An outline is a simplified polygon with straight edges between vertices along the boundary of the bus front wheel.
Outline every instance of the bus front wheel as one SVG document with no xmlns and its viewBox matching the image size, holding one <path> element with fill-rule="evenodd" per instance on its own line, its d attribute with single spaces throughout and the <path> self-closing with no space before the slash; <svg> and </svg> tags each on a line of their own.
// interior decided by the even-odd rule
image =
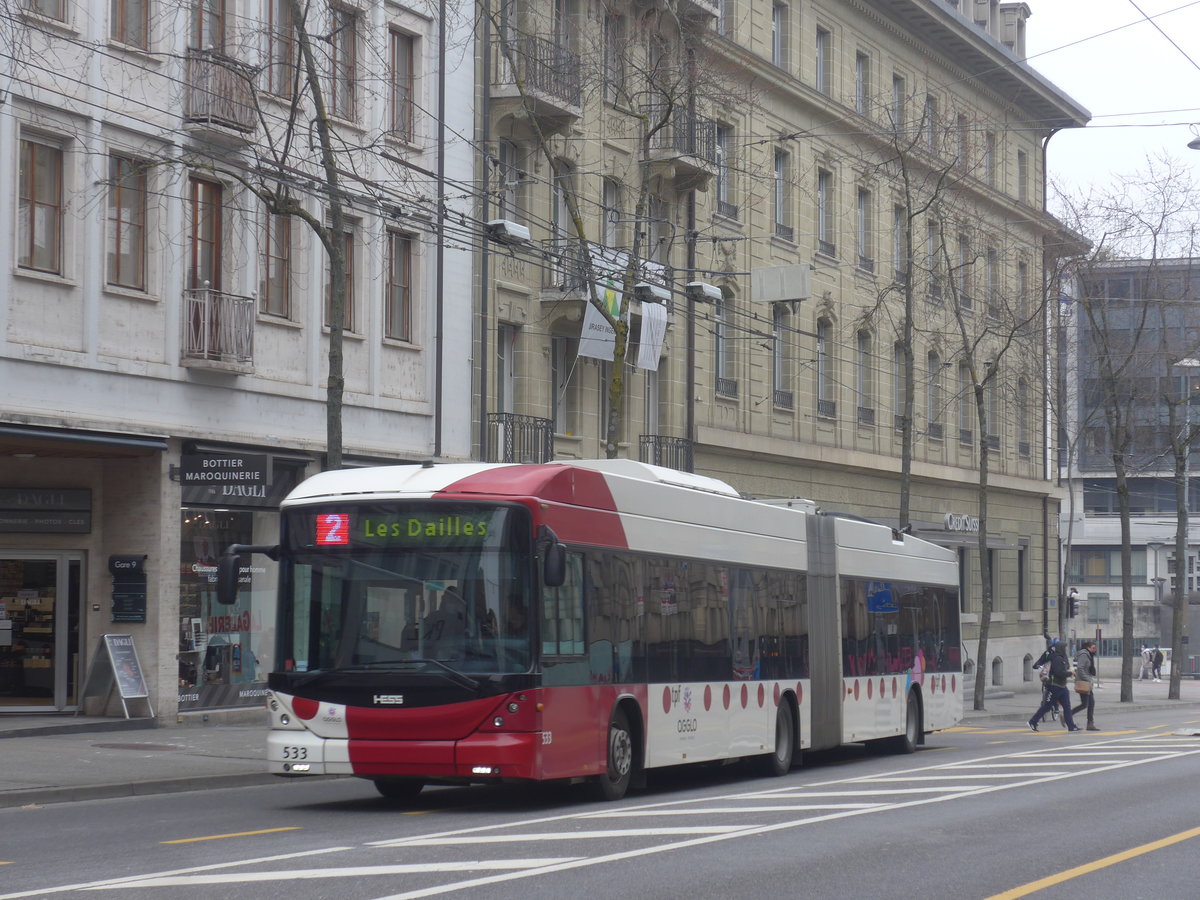
<svg viewBox="0 0 1200 900">
<path fill-rule="evenodd" d="M 620 707 L 614 709 L 608 730 L 606 771 L 598 779 L 599 794 L 602 800 L 613 801 L 623 798 L 627 791 L 632 779 L 634 764 L 634 742 L 627 713 Z"/>
</svg>

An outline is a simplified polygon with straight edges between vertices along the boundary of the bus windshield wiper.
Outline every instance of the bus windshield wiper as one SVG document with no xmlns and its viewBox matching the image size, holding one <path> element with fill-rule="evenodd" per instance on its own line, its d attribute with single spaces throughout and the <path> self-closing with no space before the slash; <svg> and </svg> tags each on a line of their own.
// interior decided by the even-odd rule
<svg viewBox="0 0 1200 900">
<path fill-rule="evenodd" d="M 440 670 L 453 681 L 463 687 L 479 693 L 480 687 L 478 682 L 443 662 L 439 660 L 428 658 L 414 658 L 405 660 L 383 660 L 372 663 L 364 663 L 352 666 L 340 667 L 335 671 L 344 672 L 356 672 L 389 670 L 396 671 L 410 671 L 419 667 L 433 667 Z"/>
</svg>

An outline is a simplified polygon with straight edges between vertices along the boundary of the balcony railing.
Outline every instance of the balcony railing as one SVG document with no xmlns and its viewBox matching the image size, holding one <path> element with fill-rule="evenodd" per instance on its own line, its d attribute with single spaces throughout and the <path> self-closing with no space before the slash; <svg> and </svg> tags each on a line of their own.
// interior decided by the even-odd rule
<svg viewBox="0 0 1200 900">
<path fill-rule="evenodd" d="M 253 364 L 253 345 L 256 302 L 254 298 L 229 294 L 207 288 L 185 290 L 184 342 L 183 354 L 186 359 L 211 361 L 241 366 Z"/>
<path fill-rule="evenodd" d="M 691 167 L 696 175 L 703 171 L 710 175 L 716 176 L 718 164 L 717 135 L 718 127 L 714 120 L 681 106 L 671 110 L 664 125 L 652 136 L 650 150 L 659 159 L 685 160 L 692 159 L 700 164 Z M 667 112 L 664 106 L 651 106 L 646 111 L 650 123 L 658 124 Z"/>
<path fill-rule="evenodd" d="M 717 396 L 736 399 L 738 396 L 738 380 L 725 377 L 716 377 L 715 389 Z"/>
<path fill-rule="evenodd" d="M 859 406 L 857 409 L 857 420 L 859 424 L 871 426 L 875 426 L 875 409 L 870 407 L 865 407 Z"/>
<path fill-rule="evenodd" d="M 494 413 L 488 415 L 489 443 L 489 462 L 518 463 L 549 463 L 554 457 L 553 423 L 550 419 L 510 413 Z"/>
<path fill-rule="evenodd" d="M 927 434 L 930 438 L 939 440 L 943 439 L 943 424 L 936 422 L 930 422 L 927 426 Z"/>
<path fill-rule="evenodd" d="M 836 401 L 830 400 L 818 399 L 817 404 L 817 412 L 819 417 L 828 419 L 836 418 Z"/>
<path fill-rule="evenodd" d="M 836 244 L 828 240 L 818 239 L 818 252 L 823 255 L 832 258 L 836 258 L 837 255 Z"/>
<path fill-rule="evenodd" d="M 794 241 L 794 227 L 777 221 L 774 226 L 775 236 L 788 241 Z"/>
<path fill-rule="evenodd" d="M 959 444 L 963 446 L 969 446 L 974 444 L 973 430 L 969 429 L 959 428 Z"/>
<path fill-rule="evenodd" d="M 689 439 L 660 435 L 640 435 L 639 458 L 641 462 L 688 472 L 694 472 L 693 449 L 693 442 Z"/>
<path fill-rule="evenodd" d="M 791 391 L 779 390 L 777 389 L 773 391 L 773 404 L 775 408 L 785 410 L 794 410 L 794 393 Z"/>
<path fill-rule="evenodd" d="M 511 57 L 505 55 L 504 41 L 498 39 L 493 42 L 491 54 L 493 62 L 492 84 L 496 86 L 522 86 L 531 99 L 551 102 L 551 107 L 560 105 L 562 113 L 579 107 L 581 102 L 580 60 L 574 52 L 552 41 L 537 36 L 526 36 L 507 40 Z M 539 112 L 552 113 L 554 109 L 546 109 Z"/>
<path fill-rule="evenodd" d="M 252 87 L 255 77 L 252 70 L 243 64 L 225 55 L 208 50 L 188 49 L 186 59 L 184 102 L 184 118 L 189 122 L 206 124 L 243 132 L 253 131 L 256 123 Z"/>
</svg>

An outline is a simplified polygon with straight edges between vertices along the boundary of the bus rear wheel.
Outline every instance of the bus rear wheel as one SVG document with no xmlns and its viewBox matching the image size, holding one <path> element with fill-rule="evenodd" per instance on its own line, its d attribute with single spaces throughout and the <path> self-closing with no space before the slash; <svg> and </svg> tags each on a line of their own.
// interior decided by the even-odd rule
<svg viewBox="0 0 1200 900">
<path fill-rule="evenodd" d="M 773 777 L 781 777 L 791 771 L 795 749 L 795 728 L 794 717 L 791 705 L 785 698 L 781 698 L 777 710 L 775 729 L 775 748 L 773 752 L 761 757 L 761 769 L 763 774 Z"/>
<path fill-rule="evenodd" d="M 887 747 L 891 752 L 899 754 L 909 754 L 915 751 L 920 739 L 920 711 L 918 702 L 915 696 L 911 695 L 907 699 L 906 709 L 905 728 L 903 733 L 888 740 Z"/>
<path fill-rule="evenodd" d="M 600 798 L 607 801 L 614 801 L 623 798 L 627 791 L 632 779 L 634 764 L 634 743 L 627 713 L 621 708 L 615 708 L 611 717 L 608 734 L 606 771 L 598 777 L 598 788 Z"/>
<path fill-rule="evenodd" d="M 381 796 L 390 800 L 403 801 L 409 801 L 415 799 L 426 783 L 419 779 L 378 778 L 373 780 L 374 786 Z"/>
</svg>

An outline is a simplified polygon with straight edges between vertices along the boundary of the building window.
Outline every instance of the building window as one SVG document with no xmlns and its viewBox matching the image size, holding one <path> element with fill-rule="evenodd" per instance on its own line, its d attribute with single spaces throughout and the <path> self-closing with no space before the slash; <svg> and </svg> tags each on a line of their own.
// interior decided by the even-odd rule
<svg viewBox="0 0 1200 900">
<path fill-rule="evenodd" d="M 388 265 L 385 304 L 385 337 L 408 342 L 412 342 L 412 281 L 413 239 L 410 235 L 388 232 Z"/>
<path fill-rule="evenodd" d="M 626 34 L 625 19 L 620 15 L 607 14 L 604 20 L 604 76 L 605 98 L 609 103 L 620 103 L 625 94 L 626 78 Z"/>
<path fill-rule="evenodd" d="M 928 297 L 931 301 L 940 302 L 942 295 L 940 226 L 937 220 L 931 219 L 926 222 L 926 256 Z"/>
<path fill-rule="evenodd" d="M 787 3 L 781 2 L 774 2 L 772 9 L 771 34 L 771 62 L 777 66 L 784 67 L 788 64 L 788 43 L 789 11 Z"/>
<path fill-rule="evenodd" d="M 892 80 L 892 95 L 890 112 L 893 130 L 898 133 L 906 127 L 906 82 L 903 76 L 893 73 Z"/>
<path fill-rule="evenodd" d="M 984 393 L 986 424 L 986 430 L 989 447 L 993 449 L 999 449 L 1000 442 L 999 435 L 1000 420 L 999 415 L 999 393 L 997 385 L 999 378 L 998 374 L 994 374 L 986 383 Z"/>
<path fill-rule="evenodd" d="M 1029 418 L 1030 414 L 1028 381 L 1023 377 L 1018 380 L 1016 402 L 1018 407 L 1016 415 L 1018 452 L 1020 456 L 1028 458 L 1031 454 L 1029 427 Z"/>
<path fill-rule="evenodd" d="M 791 215 L 790 204 L 789 175 L 789 157 L 787 153 L 777 149 L 774 154 L 774 177 L 773 182 L 774 204 L 775 235 L 790 241 L 794 239 L 794 230 L 790 222 Z"/>
<path fill-rule="evenodd" d="M 855 384 L 858 407 L 858 422 L 862 424 L 875 425 L 874 406 L 874 367 L 872 337 L 869 331 L 859 330 L 856 336 L 856 351 Z"/>
<path fill-rule="evenodd" d="M 330 95 L 330 111 L 341 118 L 353 121 L 356 112 L 357 34 L 357 16 L 353 12 L 336 8 L 331 11 L 331 30 L 329 42 L 331 86 Z"/>
<path fill-rule="evenodd" d="M 717 214 L 731 218 L 737 218 L 739 211 L 733 197 L 732 175 L 730 159 L 732 144 L 732 127 L 722 124 L 716 128 L 716 142 L 717 170 L 715 184 Z"/>
<path fill-rule="evenodd" d="M 907 386 L 908 382 L 904 342 L 898 341 L 893 344 L 893 394 L 894 426 L 897 431 L 902 430 L 903 426 Z"/>
<path fill-rule="evenodd" d="M 873 215 L 872 196 L 870 191 L 860 187 L 857 191 L 856 204 L 856 242 L 857 264 L 860 269 L 869 272 L 874 272 L 875 265 L 873 239 Z"/>
<path fill-rule="evenodd" d="M 291 259 L 291 216 L 277 215 L 269 213 L 264 213 L 261 255 L 260 310 L 263 314 L 286 319 L 290 317 Z"/>
<path fill-rule="evenodd" d="M 970 126 L 968 118 L 965 113 L 958 113 L 956 120 L 956 131 L 958 146 L 956 164 L 963 169 L 969 169 L 970 163 Z"/>
<path fill-rule="evenodd" d="M 660 197 L 651 195 L 647 203 L 649 247 L 646 252 L 646 258 L 653 262 L 669 266 L 671 245 L 675 233 L 670 204 Z"/>
<path fill-rule="evenodd" d="M 996 186 L 996 169 L 997 139 L 995 133 L 989 131 L 984 134 L 983 157 L 982 161 L 984 182 L 990 186 Z"/>
<path fill-rule="evenodd" d="M 621 185 L 613 179 L 605 178 L 602 185 L 602 217 L 601 241 L 604 247 L 616 248 L 620 242 L 622 212 L 621 205 Z"/>
<path fill-rule="evenodd" d="M 986 252 L 986 270 L 985 301 L 988 315 L 994 319 L 999 319 L 1001 311 L 1001 302 L 999 278 L 999 259 L 997 251 L 993 248 L 988 248 Z"/>
<path fill-rule="evenodd" d="M 833 190 L 833 177 L 831 172 L 819 168 L 817 183 L 817 224 L 818 252 L 832 257 L 836 256 L 835 223 L 835 206 Z"/>
<path fill-rule="evenodd" d="M 144 49 L 148 47 L 148 0 L 111 0 L 110 11 L 110 36 L 113 40 L 129 46 Z"/>
<path fill-rule="evenodd" d="M 552 362 L 552 378 L 554 393 L 552 400 L 552 413 L 553 429 L 556 434 L 571 435 L 574 430 L 575 396 L 574 373 L 574 364 L 578 355 L 574 352 L 574 341 L 565 337 L 555 336 L 551 338 Z"/>
<path fill-rule="evenodd" d="M 522 172 L 519 146 L 510 141 L 501 139 L 498 143 L 497 173 L 498 185 L 496 191 L 496 217 L 503 219 L 520 220 Z"/>
<path fill-rule="evenodd" d="M 1021 203 L 1029 203 L 1029 175 L 1028 154 L 1023 150 L 1017 150 L 1017 198 Z"/>
<path fill-rule="evenodd" d="M 225 48 L 225 0 L 194 0 L 190 15 L 190 37 L 192 49 L 203 50 L 221 53 Z"/>
<path fill-rule="evenodd" d="M 772 313 L 772 377 L 773 405 L 777 408 L 794 409 L 794 396 L 792 386 L 791 343 L 789 336 L 791 331 L 790 322 L 790 313 L 785 303 L 774 303 Z"/>
<path fill-rule="evenodd" d="M 389 56 L 390 78 L 390 128 L 396 138 L 403 141 L 412 141 L 414 137 L 414 76 L 415 40 L 413 36 L 393 29 L 390 33 L 390 52 Z"/>
<path fill-rule="evenodd" d="M 1029 289 L 1028 264 L 1020 260 L 1017 267 L 1017 287 L 1016 308 L 1018 320 L 1018 324 L 1022 324 L 1030 308 L 1028 293 Z"/>
<path fill-rule="evenodd" d="M 145 166 L 133 159 L 112 155 L 109 160 L 109 168 L 106 281 L 110 285 L 141 291 L 145 290 L 147 191 Z"/>
<path fill-rule="evenodd" d="M 958 295 L 957 302 L 960 310 L 969 311 L 973 309 L 973 284 L 971 276 L 971 269 L 973 261 L 969 240 L 966 235 L 960 234 L 957 243 L 958 252 L 957 257 L 957 285 Z"/>
<path fill-rule="evenodd" d="M 345 283 L 343 319 L 343 330 L 350 333 L 355 329 L 354 306 L 355 236 L 356 228 L 354 224 L 347 222 L 341 238 L 341 242 L 344 260 Z M 323 325 L 327 328 L 332 327 L 333 317 L 331 268 L 326 260 L 325 297 L 323 316 Z"/>
<path fill-rule="evenodd" d="M 942 416 L 942 367 L 939 355 L 936 351 L 930 351 L 927 355 L 926 414 L 928 435 L 932 438 L 941 439 L 943 435 Z"/>
<path fill-rule="evenodd" d="M 969 367 L 964 361 L 958 365 L 958 410 L 959 440 L 961 445 L 972 445 L 974 441 L 973 433 L 974 411 L 975 407 L 974 386 Z"/>
<path fill-rule="evenodd" d="M 871 63 L 869 55 L 860 51 L 856 53 L 855 64 L 855 111 L 862 115 L 867 115 L 870 110 L 872 89 L 871 78 Z"/>
<path fill-rule="evenodd" d="M 892 227 L 892 250 L 895 280 L 902 283 L 907 276 L 909 259 L 908 252 L 908 231 L 909 221 L 905 206 L 897 204 L 893 206 Z"/>
<path fill-rule="evenodd" d="M 219 183 L 194 177 L 189 180 L 189 228 L 190 246 L 187 287 L 194 290 L 203 289 L 222 290 L 223 189 Z"/>
<path fill-rule="evenodd" d="M 18 228 L 18 265 L 23 268 L 61 275 L 63 227 L 63 169 L 64 155 L 61 148 L 41 141 L 22 139 L 20 143 Z"/>
<path fill-rule="evenodd" d="M 724 295 L 716 302 L 714 312 L 714 354 L 715 392 L 718 396 L 737 397 L 737 382 L 732 376 L 733 369 L 729 341 L 730 298 Z"/>
<path fill-rule="evenodd" d="M 833 361 L 831 357 L 832 345 L 832 322 L 828 319 L 822 318 L 817 321 L 816 336 L 816 392 L 818 416 L 831 418 L 836 416 L 835 387 L 834 382 Z"/>
<path fill-rule="evenodd" d="M 294 23 L 292 13 L 292 0 L 271 0 L 269 7 L 268 39 L 269 43 L 269 52 L 267 82 L 267 89 L 270 93 L 283 98 L 290 98 L 294 95 L 298 70 L 296 66 L 296 41 Z"/>
<path fill-rule="evenodd" d="M 922 132 L 925 149 L 931 153 L 936 153 L 938 149 L 938 108 L 937 99 L 932 95 L 926 95 L 924 106 L 922 122 Z"/>
<path fill-rule="evenodd" d="M 831 73 L 832 35 L 829 30 L 818 27 L 816 31 L 815 62 L 815 78 L 814 85 L 817 91 L 827 94 L 831 93 Z"/>
<path fill-rule="evenodd" d="M 723 36 L 732 37 L 733 33 L 733 18 L 735 0 L 717 0 L 717 20 L 715 28 L 716 32 Z"/>
<path fill-rule="evenodd" d="M 24 5 L 29 9 L 44 16 L 60 21 L 65 21 L 65 12 L 66 0 L 25 0 Z"/>
</svg>

